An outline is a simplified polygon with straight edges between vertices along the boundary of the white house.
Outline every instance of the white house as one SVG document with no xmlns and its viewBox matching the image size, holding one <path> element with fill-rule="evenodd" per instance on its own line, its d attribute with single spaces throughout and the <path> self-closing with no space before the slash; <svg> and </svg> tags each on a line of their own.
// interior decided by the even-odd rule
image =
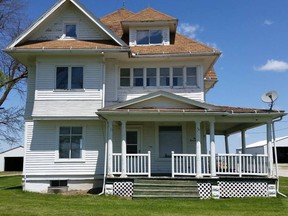
<svg viewBox="0 0 288 216">
<path fill-rule="evenodd" d="M 18 146 L 11 149 L 4 151 L 0 153 L 0 172 L 5 171 L 22 171 L 23 169 L 24 148 L 23 146 Z"/>
<path fill-rule="evenodd" d="M 205 184 L 209 195 L 213 187 L 219 187 L 222 183 L 233 189 L 235 181 L 219 180 L 222 175 L 229 175 L 244 179 L 246 175 L 263 177 L 249 181 L 253 184 L 265 185 L 261 194 L 267 195 L 268 185 L 273 176 L 272 167 L 271 127 L 273 120 L 285 115 L 284 111 L 256 109 L 212 105 L 205 101 L 205 94 L 213 88 L 218 80 L 213 66 L 221 54 L 219 51 L 177 33 L 177 19 L 151 8 L 135 13 L 123 8 L 98 19 L 77 0 L 60 0 L 6 48 L 6 52 L 27 66 L 29 71 L 27 100 L 25 118 L 25 155 L 23 181 L 25 191 L 47 192 L 48 188 L 65 186 L 69 190 L 83 190 L 106 185 L 107 191 L 118 194 L 117 190 L 123 191 L 128 184 L 133 195 L 134 176 L 153 180 L 155 176 L 167 176 L 180 178 L 184 176 L 193 178 L 201 188 Z M 227 136 L 240 131 L 245 144 L 245 130 L 267 124 L 267 140 L 268 150 L 253 165 L 254 171 L 246 167 L 253 155 L 241 156 L 233 154 L 216 155 L 215 135 Z M 218 166 L 219 162 L 228 159 L 229 163 L 224 167 Z M 245 189 L 245 184 L 239 183 L 238 187 Z M 238 165 L 241 158 L 245 165 Z M 207 141 L 206 134 L 210 137 Z"/>
</svg>

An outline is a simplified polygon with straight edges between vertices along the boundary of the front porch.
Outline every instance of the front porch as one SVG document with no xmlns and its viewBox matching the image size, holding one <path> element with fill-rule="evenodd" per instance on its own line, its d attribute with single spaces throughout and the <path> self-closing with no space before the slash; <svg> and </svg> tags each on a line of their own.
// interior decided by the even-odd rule
<svg viewBox="0 0 288 216">
<path fill-rule="evenodd" d="M 172 151 L 171 154 L 171 171 L 168 175 L 173 178 L 177 176 L 180 177 L 199 177 L 197 178 L 206 177 L 229 176 L 237 177 L 248 176 L 269 176 L 269 170 L 268 155 L 238 154 L 217 154 L 212 158 L 211 154 L 201 154 L 200 159 L 200 166 L 197 166 L 197 154 L 177 154 Z M 126 154 L 126 169 L 122 169 L 122 153 L 113 153 L 113 160 L 112 176 L 123 177 L 123 171 L 125 171 L 124 177 L 133 176 L 145 176 L 149 177 L 162 175 L 160 173 L 151 173 L 151 152 L 149 151 L 145 154 Z M 214 159 L 216 163 L 211 163 Z"/>
</svg>

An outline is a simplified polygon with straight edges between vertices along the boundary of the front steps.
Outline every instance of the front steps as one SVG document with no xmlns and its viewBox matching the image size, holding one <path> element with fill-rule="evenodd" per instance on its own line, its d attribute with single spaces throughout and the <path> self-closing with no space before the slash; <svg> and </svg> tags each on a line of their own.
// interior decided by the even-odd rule
<svg viewBox="0 0 288 216">
<path fill-rule="evenodd" d="M 200 198 L 198 190 L 197 182 L 192 180 L 184 180 L 164 179 L 135 179 L 134 182 L 133 194 L 132 198 L 134 199 L 139 198 L 186 198 L 184 199 L 191 198 Z"/>
</svg>

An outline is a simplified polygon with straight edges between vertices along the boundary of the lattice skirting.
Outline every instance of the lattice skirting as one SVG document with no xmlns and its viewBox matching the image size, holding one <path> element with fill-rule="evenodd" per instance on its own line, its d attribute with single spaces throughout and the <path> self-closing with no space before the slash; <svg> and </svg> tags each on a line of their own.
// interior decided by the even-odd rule
<svg viewBox="0 0 288 216">
<path fill-rule="evenodd" d="M 265 182 L 242 182 L 232 181 L 234 182 L 226 181 L 219 181 L 218 184 L 220 187 L 220 198 L 235 197 L 239 198 L 244 197 L 266 197 L 268 194 L 268 184 Z"/>
<path fill-rule="evenodd" d="M 133 193 L 133 182 L 114 182 L 113 185 L 113 195 L 124 197 L 132 197 Z"/>
<path fill-rule="evenodd" d="M 198 187 L 198 191 L 199 193 L 200 199 L 207 199 L 211 198 L 211 196 L 212 188 L 211 183 L 197 183 Z"/>
</svg>

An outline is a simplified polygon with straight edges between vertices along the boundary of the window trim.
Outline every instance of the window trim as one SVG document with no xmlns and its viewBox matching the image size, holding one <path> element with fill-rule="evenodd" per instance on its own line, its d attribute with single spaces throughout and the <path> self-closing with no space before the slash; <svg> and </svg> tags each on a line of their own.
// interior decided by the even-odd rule
<svg viewBox="0 0 288 216">
<path fill-rule="evenodd" d="M 80 124 L 81 125 L 73 124 L 67 124 L 63 125 L 60 125 L 56 127 L 56 137 L 55 154 L 55 158 L 54 162 L 57 163 L 75 163 L 73 162 L 81 163 L 85 163 L 86 153 L 85 149 L 86 147 L 86 136 L 85 138 L 86 131 L 86 127 Z M 60 139 L 59 141 L 60 135 L 60 128 L 62 127 L 71 127 L 69 128 L 76 127 L 81 127 L 82 129 L 82 140 L 81 157 L 79 158 L 60 158 L 59 150 L 60 146 Z"/>
<path fill-rule="evenodd" d="M 164 35 L 163 28 L 137 28 L 135 34 L 136 34 L 135 39 L 135 44 L 138 46 L 146 46 L 163 45 L 164 43 Z M 143 44 L 139 44 L 138 41 L 138 32 L 141 31 L 148 31 L 148 43 Z M 150 32 L 153 31 L 159 31 L 161 32 L 161 36 L 162 38 L 161 43 L 151 43 L 151 36 Z"/>
<path fill-rule="evenodd" d="M 85 84 L 84 80 L 85 71 L 85 67 L 81 65 L 56 65 L 55 70 L 55 80 L 54 78 L 55 83 L 54 87 L 54 91 L 85 91 L 84 84 Z M 68 69 L 68 82 L 67 89 L 65 89 L 57 88 L 57 68 L 61 68 L 59 67 L 67 67 Z M 81 88 L 71 88 L 72 86 L 72 68 L 78 68 L 76 67 L 82 68 L 82 75 L 83 75 L 82 79 L 82 83 L 83 87 Z"/>
<path fill-rule="evenodd" d="M 119 67 L 119 73 L 118 86 L 120 89 L 135 88 L 137 89 L 142 88 L 146 88 L 151 89 L 155 88 L 160 89 L 158 88 L 165 89 L 169 88 L 174 89 L 200 89 L 201 87 L 201 83 L 200 76 L 201 66 L 197 65 L 177 66 L 178 65 L 168 66 L 156 66 L 150 65 L 152 66 L 144 67 L 138 66 L 134 67 L 124 66 Z M 147 69 L 149 69 L 150 68 L 155 68 L 156 70 L 156 86 L 147 86 Z M 182 85 L 176 86 L 173 85 L 173 72 L 174 68 L 181 68 L 182 70 Z M 189 68 L 196 68 L 196 81 L 197 85 L 187 85 L 187 69 Z M 143 86 L 134 86 L 134 69 L 143 69 Z M 130 69 L 130 85 L 128 86 L 121 86 L 121 69 Z M 165 68 L 169 69 L 169 85 L 162 86 L 161 83 L 161 68 Z"/>
</svg>

